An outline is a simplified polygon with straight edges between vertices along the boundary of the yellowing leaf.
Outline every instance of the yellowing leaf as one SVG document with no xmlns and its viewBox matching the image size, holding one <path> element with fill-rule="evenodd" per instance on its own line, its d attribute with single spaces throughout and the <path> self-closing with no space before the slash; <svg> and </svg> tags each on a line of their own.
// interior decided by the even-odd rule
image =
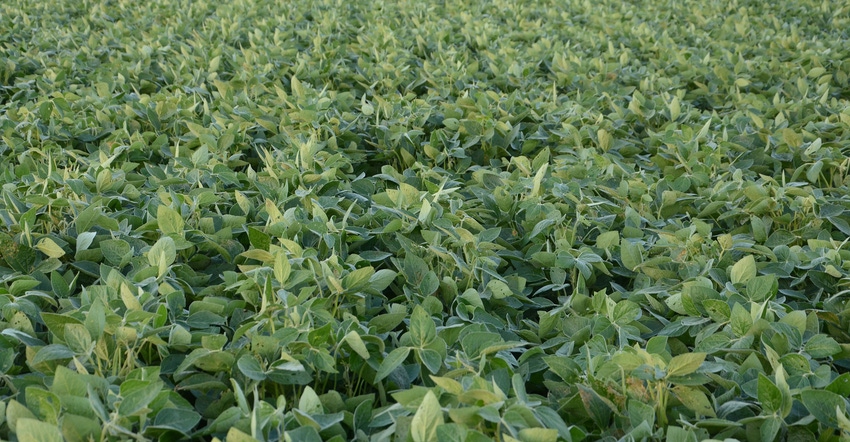
<svg viewBox="0 0 850 442">
<path fill-rule="evenodd" d="M 283 250 L 279 250 L 275 255 L 274 260 L 274 271 L 275 279 L 282 285 L 286 283 L 291 273 L 291 267 L 290 263 L 286 254 Z"/>
<path fill-rule="evenodd" d="M 264 263 L 269 263 L 275 260 L 274 256 L 269 252 L 264 250 L 258 249 L 251 249 L 244 252 L 239 255 L 249 259 L 252 259 L 260 261 Z"/>
<path fill-rule="evenodd" d="M 611 148 L 612 137 L 609 132 L 604 129 L 599 129 L 597 132 L 598 143 L 599 147 L 602 151 L 607 151 Z"/>
<path fill-rule="evenodd" d="M 443 414 L 438 400 L 432 391 L 428 391 L 423 399 L 412 420 L 410 426 L 412 438 L 414 442 L 437 442 L 436 427 L 444 423 Z"/>
<path fill-rule="evenodd" d="M 259 440 L 245 433 L 234 427 L 230 427 L 226 436 L 226 441 L 231 442 L 259 442 Z"/>
<path fill-rule="evenodd" d="M 65 255 L 65 251 L 55 242 L 51 238 L 45 237 L 40 240 L 36 246 L 37 249 L 46 255 L 51 258 L 60 258 Z"/>
<path fill-rule="evenodd" d="M 430 376 L 430 377 L 435 384 L 440 387 L 447 392 L 455 395 L 459 395 L 463 392 L 463 388 L 460 383 L 453 379 L 444 377 Z"/>
<path fill-rule="evenodd" d="M 671 121 L 675 121 L 680 116 L 681 112 L 681 105 L 678 97 L 674 97 L 670 104 L 669 103 L 670 119 Z"/>
<path fill-rule="evenodd" d="M 700 390 L 696 387 L 677 385 L 671 390 L 674 394 L 682 403 L 686 407 L 697 413 L 698 415 L 703 416 L 716 417 L 716 414 L 707 396 Z"/>
<path fill-rule="evenodd" d="M 532 196 L 540 196 L 542 187 L 541 187 L 543 179 L 548 169 L 548 163 L 542 165 L 535 175 L 533 181 L 533 185 L 531 193 Z"/>
<path fill-rule="evenodd" d="M 133 292 L 131 288 L 128 284 L 124 283 L 125 284 L 121 284 L 120 291 L 121 299 L 125 306 L 129 310 L 142 310 L 142 306 L 138 299 Z"/>
</svg>

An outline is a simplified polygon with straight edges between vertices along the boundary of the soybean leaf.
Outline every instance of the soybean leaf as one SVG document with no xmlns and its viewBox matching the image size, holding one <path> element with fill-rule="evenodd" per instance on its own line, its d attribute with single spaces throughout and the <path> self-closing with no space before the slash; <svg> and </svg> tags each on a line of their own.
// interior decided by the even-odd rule
<svg viewBox="0 0 850 442">
<path fill-rule="evenodd" d="M 266 374 L 258 362 L 253 356 L 248 355 L 244 355 L 237 360 L 237 366 L 244 375 L 250 379 L 257 381 L 261 381 L 266 378 Z"/>
<path fill-rule="evenodd" d="M 838 421 L 836 415 L 836 409 L 846 413 L 844 399 L 840 396 L 832 392 L 824 390 L 805 390 L 801 392 L 800 397 L 803 404 L 816 419 L 823 425 L 833 428 L 838 428 Z"/>
<path fill-rule="evenodd" d="M 18 440 L 22 442 L 62 442 L 63 438 L 57 426 L 44 422 L 28 418 L 22 418 L 17 420 L 16 427 L 16 432 Z"/>
<path fill-rule="evenodd" d="M 672 358 L 668 364 L 667 371 L 668 376 L 685 376 L 695 372 L 704 361 L 706 357 L 706 353 L 685 353 L 687 354 L 678 355 Z"/>
<path fill-rule="evenodd" d="M 441 407 L 436 397 L 432 391 L 428 391 L 422 401 L 413 417 L 410 428 L 412 437 L 414 442 L 437 442 L 437 437 L 436 428 L 444 423 Z"/>
<path fill-rule="evenodd" d="M 730 277 L 732 283 L 746 283 L 750 280 L 756 277 L 757 271 L 755 260 L 753 255 L 747 255 L 735 263 L 731 268 L 731 273 Z"/>
<path fill-rule="evenodd" d="M 391 351 L 381 363 L 375 376 L 375 382 L 381 381 L 402 364 L 409 354 L 411 349 L 410 347 L 400 347 Z"/>
<path fill-rule="evenodd" d="M 758 383 L 758 399 L 765 411 L 769 413 L 775 413 L 781 410 L 782 404 L 782 394 L 779 388 L 769 379 L 763 374 L 759 372 Z"/>
</svg>

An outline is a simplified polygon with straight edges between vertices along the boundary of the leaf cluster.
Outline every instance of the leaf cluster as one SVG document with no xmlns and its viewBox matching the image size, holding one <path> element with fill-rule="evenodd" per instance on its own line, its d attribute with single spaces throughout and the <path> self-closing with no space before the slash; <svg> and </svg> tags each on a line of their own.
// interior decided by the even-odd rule
<svg viewBox="0 0 850 442">
<path fill-rule="evenodd" d="M 850 46 L 846 45 L 850 8 L 838 1 L 769 3 L 715 0 L 636 4 L 612 0 L 425 2 L 268 1 L 9 1 L 0 2 L 0 378 L 0 439 L 23 440 L 434 441 L 843 440 L 850 437 L 850 247 L 850 104 Z"/>
</svg>

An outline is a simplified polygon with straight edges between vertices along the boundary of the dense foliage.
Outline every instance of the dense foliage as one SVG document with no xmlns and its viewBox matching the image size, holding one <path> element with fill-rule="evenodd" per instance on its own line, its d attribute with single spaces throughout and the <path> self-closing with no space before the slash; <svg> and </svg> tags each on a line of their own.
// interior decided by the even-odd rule
<svg viewBox="0 0 850 442">
<path fill-rule="evenodd" d="M 850 5 L 837 0 L 780 2 L 708 0 L 638 2 L 609 0 L 489 1 L 256 1 L 6 0 L 0 3 L 0 388 L 0 438 L 22 441 L 142 440 L 463 441 L 699 440 L 708 439 L 830 441 L 850 438 L 850 158 Z"/>
</svg>

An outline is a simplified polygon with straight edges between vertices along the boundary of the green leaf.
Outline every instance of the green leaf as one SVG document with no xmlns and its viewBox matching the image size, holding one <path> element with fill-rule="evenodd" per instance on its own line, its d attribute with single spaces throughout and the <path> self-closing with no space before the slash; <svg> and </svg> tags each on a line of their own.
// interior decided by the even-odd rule
<svg viewBox="0 0 850 442">
<path fill-rule="evenodd" d="M 341 412 L 329 414 L 308 414 L 300 410 L 295 410 L 295 416 L 299 423 L 314 428 L 319 431 L 324 431 L 338 423 L 344 419 L 344 413 Z"/>
<path fill-rule="evenodd" d="M 239 358 L 236 363 L 239 370 L 241 372 L 250 379 L 257 381 L 261 381 L 266 379 L 266 374 L 256 359 L 252 356 L 246 354 Z"/>
<path fill-rule="evenodd" d="M 703 416 L 716 417 L 716 415 L 707 396 L 699 388 L 680 385 L 676 385 L 672 390 L 673 394 L 688 408 L 697 413 L 698 416 Z"/>
<path fill-rule="evenodd" d="M 629 300 L 624 300 L 617 303 L 613 310 L 612 316 L 611 318 L 613 323 L 623 325 L 629 324 L 638 319 L 642 310 L 639 305 Z"/>
<path fill-rule="evenodd" d="M 32 360 L 32 364 L 35 365 L 45 362 L 70 359 L 74 357 L 74 352 L 64 345 L 58 344 L 50 344 L 38 350 Z"/>
<path fill-rule="evenodd" d="M 96 232 L 85 232 L 78 235 L 76 241 L 76 252 L 78 253 L 82 251 L 88 250 L 91 245 L 96 237 Z"/>
<path fill-rule="evenodd" d="M 823 334 L 818 334 L 811 337 L 805 344 L 805 350 L 812 358 L 819 359 L 829 357 L 841 352 L 841 347 L 835 339 Z"/>
<path fill-rule="evenodd" d="M 398 274 L 394 271 L 387 269 L 382 269 L 377 271 L 370 277 L 369 282 L 369 288 L 378 293 L 383 292 L 395 279 Z"/>
<path fill-rule="evenodd" d="M 773 442 L 784 424 L 781 418 L 777 416 L 770 416 L 762 422 L 759 429 L 760 437 L 761 442 Z"/>
<path fill-rule="evenodd" d="M 806 324 L 807 320 L 805 311 L 797 310 L 789 312 L 778 322 L 788 324 L 795 328 L 799 331 L 802 336 L 806 331 Z"/>
<path fill-rule="evenodd" d="M 416 350 L 422 362 L 431 373 L 435 374 L 439 372 L 443 365 L 443 358 L 437 350 L 427 349 L 418 349 Z"/>
<path fill-rule="evenodd" d="M 368 324 L 370 328 L 374 327 L 376 333 L 385 333 L 392 330 L 402 323 L 405 317 L 407 316 L 406 313 L 389 313 L 387 314 L 377 315 L 370 320 Z"/>
<path fill-rule="evenodd" d="M 448 424 L 439 425 L 436 429 L 436 440 L 443 442 L 465 442 L 467 439 L 468 430 L 465 425 L 454 423 L 446 423 Z"/>
<path fill-rule="evenodd" d="M 95 384 L 92 380 L 85 375 L 77 373 L 63 366 L 58 366 L 55 372 L 53 384 L 50 391 L 59 396 L 73 396 L 84 397 L 87 392 L 87 385 L 91 385 Z"/>
<path fill-rule="evenodd" d="M 232 133 L 224 133 L 218 140 L 217 147 L 219 151 L 225 152 L 234 144 L 235 140 L 235 135 Z"/>
<path fill-rule="evenodd" d="M 544 356 L 543 360 L 550 370 L 564 381 L 572 383 L 581 375 L 582 369 L 576 362 L 571 359 L 553 355 L 548 356 Z"/>
<path fill-rule="evenodd" d="M 391 351 L 381 363 L 377 371 L 375 378 L 375 382 L 378 382 L 382 380 L 400 366 L 410 353 L 411 349 L 410 347 L 400 347 Z"/>
<path fill-rule="evenodd" d="M 727 302 L 716 299 L 706 299 L 702 301 L 703 307 L 711 318 L 716 322 L 720 323 L 729 322 L 731 315 L 731 310 Z"/>
<path fill-rule="evenodd" d="M 74 352 L 81 355 L 87 355 L 91 348 L 92 340 L 88 331 L 84 325 L 80 324 L 69 324 L 71 323 L 65 325 L 65 333 L 64 333 L 67 346 Z"/>
<path fill-rule="evenodd" d="M 384 260 L 392 256 L 392 254 L 388 252 L 384 252 L 371 250 L 359 252 L 360 257 L 370 262 L 379 262 Z"/>
<path fill-rule="evenodd" d="M 746 291 L 750 300 L 754 302 L 762 302 L 773 297 L 776 293 L 778 289 L 778 283 L 775 275 L 764 275 L 754 277 L 747 282 Z"/>
<path fill-rule="evenodd" d="M 437 398 L 432 391 L 428 391 L 422 401 L 412 419 L 410 426 L 411 435 L 414 442 L 437 442 L 437 427 L 444 423 L 441 407 Z"/>
<path fill-rule="evenodd" d="M 252 227 L 248 227 L 247 229 L 249 241 L 252 247 L 260 250 L 269 251 L 269 247 L 271 243 L 271 236 L 260 230 L 256 228 Z"/>
<path fill-rule="evenodd" d="M 805 390 L 801 392 L 800 397 L 803 404 L 816 419 L 823 425 L 833 428 L 838 428 L 838 422 L 836 412 L 837 407 L 842 412 L 846 412 L 845 407 L 845 400 L 840 396 L 832 392 L 823 390 Z"/>
<path fill-rule="evenodd" d="M 159 205 L 157 208 L 157 222 L 160 229 L 164 235 L 175 235 L 182 236 L 183 234 L 184 221 L 180 213 L 164 205 Z"/>
<path fill-rule="evenodd" d="M 103 428 L 102 424 L 99 420 L 69 413 L 64 413 L 61 424 L 61 431 L 65 441 L 83 441 L 96 440 L 101 434 Z"/>
<path fill-rule="evenodd" d="M 469 358 L 476 358 L 480 356 L 483 350 L 494 345 L 502 344 L 503 340 L 499 334 L 490 332 L 472 332 L 465 335 L 461 340 L 461 346 Z"/>
<path fill-rule="evenodd" d="M 771 414 L 779 412 L 782 408 L 782 402 L 783 400 L 781 391 L 774 383 L 763 374 L 759 373 L 757 390 L 758 394 L 758 399 L 762 407 L 766 412 Z"/>
<path fill-rule="evenodd" d="M 68 298 L 71 294 L 71 286 L 65 279 L 62 275 L 55 271 L 53 271 L 50 276 L 51 286 L 56 296 L 60 298 Z"/>
<path fill-rule="evenodd" d="M 158 413 L 154 419 L 153 424 L 158 428 L 166 428 L 178 431 L 186 435 L 201 421 L 201 415 L 193 410 L 185 410 L 178 408 L 164 408 Z"/>
<path fill-rule="evenodd" d="M 147 253 L 149 265 L 150 264 L 158 269 L 158 277 L 162 277 L 169 269 L 176 259 L 176 246 L 174 240 L 169 237 L 161 237 Z"/>
<path fill-rule="evenodd" d="M 612 248 L 620 243 L 620 235 L 618 231 L 615 230 L 602 233 L 596 238 L 596 246 L 602 249 L 607 250 Z"/>
<path fill-rule="evenodd" d="M 639 244 L 625 238 L 621 239 L 621 260 L 624 266 L 629 270 L 633 271 L 643 262 L 642 253 L 642 246 Z"/>
<path fill-rule="evenodd" d="M 16 424 L 16 433 L 19 442 L 63 442 L 63 438 L 59 429 L 57 426 L 29 418 L 19 418 Z"/>
<path fill-rule="evenodd" d="M 733 333 L 738 337 L 742 337 L 747 334 L 753 325 L 753 320 L 751 314 L 741 304 L 737 303 L 733 306 L 730 320 Z"/>
<path fill-rule="evenodd" d="M 298 403 L 298 410 L 308 414 L 322 414 L 324 411 L 321 401 L 315 391 L 309 386 L 305 386 Z"/>
<path fill-rule="evenodd" d="M 10 430 L 13 432 L 17 432 L 17 422 L 23 418 L 34 419 L 38 419 L 27 407 L 12 398 L 7 404 L 5 416 Z"/>
<path fill-rule="evenodd" d="M 275 254 L 274 270 L 274 274 L 275 278 L 279 284 L 284 285 L 288 280 L 290 276 L 291 272 L 291 265 L 287 257 L 285 252 L 281 250 Z"/>
<path fill-rule="evenodd" d="M 231 427 L 228 431 L 226 437 L 226 442 L 260 442 L 259 440 L 240 430 L 235 427 Z M 315 432 L 315 430 L 312 431 Z"/>
<path fill-rule="evenodd" d="M 171 429 L 182 433 L 187 436 L 191 431 L 201 420 L 201 415 L 193 410 L 189 410 L 176 408 L 163 408 L 156 416 L 152 424 L 158 428 Z"/>
<path fill-rule="evenodd" d="M 120 415 L 125 416 L 130 416 L 144 410 L 159 393 L 164 385 L 160 382 L 138 381 L 125 381 L 121 386 L 121 401 L 118 405 L 117 410 Z"/>
<path fill-rule="evenodd" d="M 826 390 L 837 394 L 846 397 L 850 396 L 850 373 L 843 373 L 833 380 L 826 388 Z"/>
<path fill-rule="evenodd" d="M 355 331 L 351 330 L 344 336 L 344 340 L 351 348 L 351 349 L 361 357 L 366 360 L 370 359 L 370 355 L 366 346 L 359 334 Z"/>
<path fill-rule="evenodd" d="M 667 377 L 678 376 L 685 376 L 695 372 L 701 365 L 704 361 L 707 355 L 706 353 L 685 353 L 687 354 L 678 355 L 672 358 L 667 367 Z"/>
<path fill-rule="evenodd" d="M 742 283 L 746 283 L 750 280 L 756 277 L 757 271 L 755 260 L 753 255 L 748 255 L 735 263 L 731 268 L 731 273 L 730 277 L 733 284 Z"/>
<path fill-rule="evenodd" d="M 111 239 L 102 241 L 99 243 L 101 251 L 105 259 L 112 265 L 119 266 L 126 261 L 132 256 L 132 250 L 130 244 L 126 241 L 119 239 Z"/>
<path fill-rule="evenodd" d="M 524 428 L 519 431 L 519 440 L 523 442 L 556 442 L 558 438 L 558 432 L 556 429 L 534 428 Z"/>
<path fill-rule="evenodd" d="M 28 406 L 41 420 L 51 424 L 58 424 L 61 405 L 58 396 L 37 386 L 28 386 L 25 391 Z"/>
<path fill-rule="evenodd" d="M 654 424 L 656 420 L 655 407 L 635 399 L 630 399 L 627 406 L 629 421 L 633 427 L 637 427 L 642 422 L 649 422 L 650 424 Z"/>
<path fill-rule="evenodd" d="M 194 366 L 204 371 L 212 373 L 228 372 L 232 369 L 235 362 L 235 358 L 233 354 L 227 351 L 212 351 L 208 353 L 200 355 L 194 362 Z"/>
<path fill-rule="evenodd" d="M 96 299 L 91 305 L 88 312 L 87 312 L 84 324 L 89 333 L 90 337 L 95 341 L 99 340 L 102 336 L 106 326 L 106 310 L 104 304 L 100 299 Z"/>
<path fill-rule="evenodd" d="M 88 231 L 93 227 L 97 226 L 103 216 L 102 211 L 100 206 L 92 203 L 79 213 L 78 214 L 75 221 L 76 231 L 78 235 Z"/>
<path fill-rule="evenodd" d="M 75 324 L 82 325 L 79 319 L 71 316 L 46 312 L 42 312 L 41 315 L 42 320 L 50 332 L 63 341 L 65 340 L 65 335 L 66 325 L 71 324 Z"/>
<path fill-rule="evenodd" d="M 375 274 L 374 268 L 370 266 L 362 267 L 346 274 L 342 280 L 342 285 L 345 290 L 352 291 L 358 290 L 369 282 L 370 278 Z"/>
<path fill-rule="evenodd" d="M 505 283 L 499 280 L 493 279 L 488 282 L 487 287 L 494 299 L 504 299 L 513 295 L 512 291 L 509 286 Z"/>
<path fill-rule="evenodd" d="M 409 329 L 413 343 L 419 347 L 423 347 L 429 344 L 436 339 L 436 327 L 430 315 L 418 304 L 414 309 L 414 310 L 411 316 Z"/>
</svg>

